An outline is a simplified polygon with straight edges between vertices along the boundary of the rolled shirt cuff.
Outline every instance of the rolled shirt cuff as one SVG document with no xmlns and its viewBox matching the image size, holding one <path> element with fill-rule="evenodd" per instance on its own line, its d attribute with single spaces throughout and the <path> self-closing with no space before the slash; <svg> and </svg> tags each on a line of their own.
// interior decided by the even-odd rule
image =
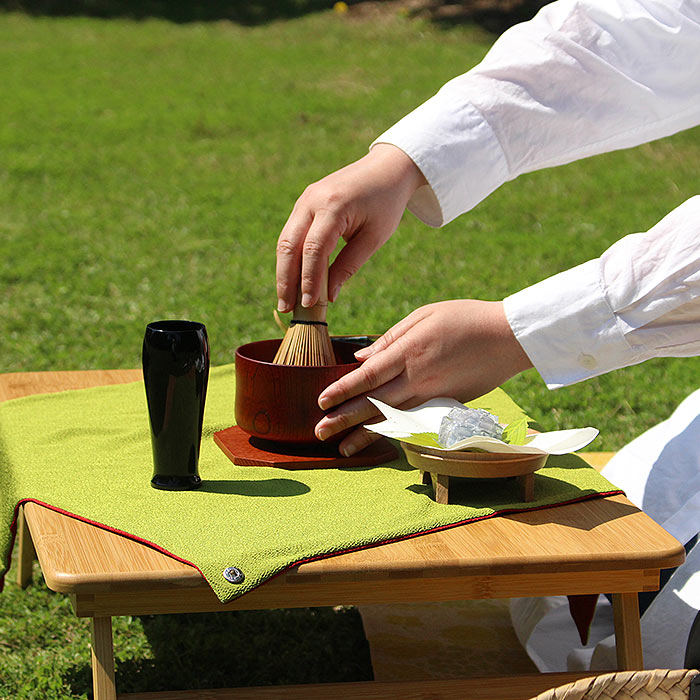
<svg viewBox="0 0 700 700">
<path fill-rule="evenodd" d="M 550 390 L 582 381 L 601 374 L 648 359 L 643 347 L 630 345 L 621 325 L 606 299 L 601 282 L 599 259 L 594 259 L 544 280 L 504 299 L 505 313 L 512 330 L 534 366 Z"/>
<path fill-rule="evenodd" d="M 472 208 L 508 179 L 508 168 L 503 151 L 491 127 L 476 108 L 468 102 L 460 102 L 443 89 L 379 136 L 370 147 L 378 143 L 389 143 L 399 148 L 411 158 L 421 171 L 429 184 L 418 189 L 409 202 L 408 209 L 429 226 L 440 227 Z"/>
</svg>

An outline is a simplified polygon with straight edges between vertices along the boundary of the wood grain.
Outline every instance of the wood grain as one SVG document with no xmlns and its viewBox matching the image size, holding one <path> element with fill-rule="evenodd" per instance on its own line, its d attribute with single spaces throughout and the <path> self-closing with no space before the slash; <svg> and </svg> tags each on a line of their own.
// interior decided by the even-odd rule
<svg viewBox="0 0 700 700">
<path fill-rule="evenodd" d="M 143 380 L 142 370 L 137 369 L 119 370 L 91 370 L 44 372 L 27 372 L 5 373 L 0 375 L 0 401 L 8 400 L 39 393 L 52 393 L 101 385 L 126 383 Z"/>
<path fill-rule="evenodd" d="M 638 596 L 630 593 L 616 593 L 612 594 L 613 604 L 614 624 L 616 632 L 616 648 L 618 667 L 622 669 L 643 669 L 643 654 L 641 638 L 636 635 L 629 635 L 628 631 L 638 624 L 640 618 Z"/>
<path fill-rule="evenodd" d="M 685 558 L 681 545 L 621 495 L 535 511 L 506 515 L 422 536 L 299 565 L 284 576 L 287 581 L 317 583 L 410 579 L 531 574 L 574 574 L 607 571 L 643 571 L 678 566 Z M 59 516 L 29 503 L 26 512 L 42 566 L 52 586 L 64 591 L 168 586 L 193 587 L 200 579 L 197 571 L 149 547 L 74 519 Z M 12 397 L 41 391 L 47 387 L 55 391 L 117 381 L 132 381 L 140 376 L 137 370 L 18 374 L 0 376 L 0 396 Z M 647 576 L 639 579 L 639 591 L 649 584 Z"/>
<path fill-rule="evenodd" d="M 20 509 L 18 518 L 17 533 L 19 552 L 17 570 L 17 585 L 21 588 L 26 588 L 31 581 L 32 575 L 32 565 L 36 555 L 29 529 L 25 519 L 23 509 Z"/>
<path fill-rule="evenodd" d="M 336 698 L 348 700 L 527 700 L 550 688 L 566 684 L 591 675 L 580 673 L 550 673 L 518 676 L 473 678 L 465 680 L 445 680 L 413 682 L 367 682 L 320 684 L 293 686 L 275 686 L 213 690 L 187 691 L 172 691 L 118 695 L 119 700 L 269 700 L 281 698 L 288 700 L 325 700 Z"/>
<path fill-rule="evenodd" d="M 314 433 L 314 427 L 326 414 L 318 407 L 317 399 L 323 389 L 360 365 L 351 353 L 360 347 L 347 343 L 334 343 L 339 363 L 323 366 L 299 366 L 276 364 L 272 361 L 280 340 L 264 340 L 241 345 L 236 351 L 235 415 L 237 424 L 247 433 L 260 439 L 284 443 L 315 445 L 320 443 Z M 328 440 L 335 442 L 340 441 L 341 435 L 337 434 Z"/>
<path fill-rule="evenodd" d="M 93 690 L 94 700 L 116 700 L 116 694 L 111 617 L 97 617 L 91 620 L 91 653 L 93 676 Z"/>
<path fill-rule="evenodd" d="M 669 535 L 625 502 L 624 496 L 617 496 L 609 499 L 585 502 L 573 508 L 563 507 L 499 517 L 406 540 L 299 565 L 289 570 L 281 579 L 291 583 L 368 583 L 372 581 L 480 576 L 492 578 L 510 575 L 567 575 L 577 579 L 583 573 L 650 571 L 682 563 L 684 552 Z M 201 577 L 195 569 L 136 541 L 66 516 L 34 503 L 26 503 L 25 513 L 48 585 L 55 590 L 65 592 L 91 592 L 122 589 L 196 586 Z M 571 512 L 581 510 L 583 519 L 573 519 Z M 639 578 L 640 591 L 649 583 Z"/>
<path fill-rule="evenodd" d="M 72 597 L 75 614 L 81 617 L 100 615 L 142 615 L 193 612 L 218 612 L 228 610 L 250 610 L 343 605 L 367 605 L 385 603 L 441 602 L 454 600 L 584 594 L 592 592 L 654 590 L 658 588 L 658 571 L 590 572 L 589 577 L 553 573 L 545 576 L 539 574 L 485 577 L 407 579 L 324 583 L 320 582 L 291 583 L 279 576 L 230 603 L 222 604 L 206 583 L 190 590 L 174 588 L 110 589 L 95 584 L 95 593 L 77 593 Z"/>
<path fill-rule="evenodd" d="M 434 449 L 415 446 L 401 441 L 401 446 L 410 465 L 423 471 L 451 476 L 470 478 L 504 478 L 532 473 L 544 466 L 548 455 L 540 454 L 506 454 L 466 452 L 440 452 Z"/>
<path fill-rule="evenodd" d="M 221 604 L 196 569 L 143 544 L 28 501 L 23 513 L 49 587 L 69 593 L 77 615 L 93 617 L 93 662 L 96 698 L 111 700 L 114 696 L 110 615 L 147 614 L 363 603 L 432 601 L 606 592 L 614 591 L 615 620 L 618 637 L 618 660 L 622 668 L 642 667 L 639 618 L 635 608 L 636 591 L 657 589 L 659 569 L 679 565 L 684 559 L 683 547 L 621 495 L 571 505 L 503 516 L 397 542 L 299 565 L 226 606 Z M 380 700 L 398 697 L 413 700 L 433 698 L 524 699 L 585 674 L 548 674 L 527 677 L 431 681 L 419 683 L 374 683 L 119 695 L 134 700 L 165 700 L 285 697 L 291 698 L 352 697 Z M 140 380 L 140 369 L 84 372 L 21 373 L 0 375 L 0 401 L 33 394 Z"/>
<path fill-rule="evenodd" d="M 614 452 L 583 452 L 578 454 L 589 463 L 588 464 L 598 471 L 602 470 L 616 453 Z"/>
</svg>

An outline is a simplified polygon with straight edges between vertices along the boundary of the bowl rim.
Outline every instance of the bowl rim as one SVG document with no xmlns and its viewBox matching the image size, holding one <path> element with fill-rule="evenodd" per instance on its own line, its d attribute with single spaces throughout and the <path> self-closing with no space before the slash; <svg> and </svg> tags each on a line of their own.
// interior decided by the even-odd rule
<svg viewBox="0 0 700 700">
<path fill-rule="evenodd" d="M 240 357 L 246 361 L 266 366 L 277 367 L 285 366 L 294 371 L 313 370 L 318 371 L 319 367 L 312 365 L 283 365 L 250 357 L 241 351 L 246 348 L 263 344 L 263 343 L 282 342 L 282 338 L 274 338 L 248 342 L 237 347 L 235 353 L 236 358 Z M 328 370 L 332 368 L 355 366 L 359 367 L 362 363 L 358 360 L 351 362 L 339 363 L 332 365 L 323 365 L 322 367 Z M 345 336 L 331 336 L 331 341 L 341 339 Z M 358 343 L 358 350 L 362 346 Z"/>
</svg>

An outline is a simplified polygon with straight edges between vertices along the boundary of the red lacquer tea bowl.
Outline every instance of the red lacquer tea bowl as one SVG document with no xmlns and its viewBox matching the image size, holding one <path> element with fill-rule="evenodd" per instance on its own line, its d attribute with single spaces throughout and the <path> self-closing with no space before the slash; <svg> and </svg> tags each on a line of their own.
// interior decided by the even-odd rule
<svg viewBox="0 0 700 700">
<path fill-rule="evenodd" d="M 317 402 L 318 397 L 325 388 L 345 374 L 360 366 L 353 354 L 364 345 L 334 338 L 333 345 L 338 364 L 323 367 L 279 365 L 272 362 L 281 341 L 277 339 L 253 342 L 239 347 L 236 352 L 235 364 L 236 378 L 235 411 L 236 423 L 243 431 L 256 438 L 282 443 L 301 445 L 322 445 L 314 435 L 314 427 L 324 415 Z M 342 437 L 340 433 L 329 440 L 338 442 Z"/>
</svg>

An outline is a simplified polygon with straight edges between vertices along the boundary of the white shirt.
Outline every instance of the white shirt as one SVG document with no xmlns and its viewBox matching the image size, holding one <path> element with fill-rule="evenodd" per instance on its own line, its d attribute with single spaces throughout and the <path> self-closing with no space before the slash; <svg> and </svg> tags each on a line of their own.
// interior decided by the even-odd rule
<svg viewBox="0 0 700 700">
<path fill-rule="evenodd" d="M 499 186 L 521 174 L 653 140 L 700 123 L 700 0 L 559 0 L 543 8 L 533 20 L 504 32 L 480 65 L 446 84 L 439 92 L 376 140 L 400 147 L 419 166 L 429 184 L 416 192 L 408 207 L 425 222 L 438 227 L 470 209 Z M 504 299 L 510 327 L 550 389 L 654 357 L 700 355 L 700 196 L 689 199 L 648 231 L 623 237 L 601 256 Z M 691 395 L 668 420 L 644 434 L 620 452 L 606 468 L 607 477 L 625 489 L 633 501 L 684 542 L 700 529 L 700 390 Z M 615 661 L 610 605 L 601 596 L 591 631 L 591 644 L 582 649 L 564 597 L 513 600 L 512 614 L 516 632 L 541 671 L 613 667 Z M 646 667 L 681 667 L 689 627 L 700 605 L 700 543 L 641 617 Z"/>
<path fill-rule="evenodd" d="M 438 227 L 470 209 L 499 186 L 521 174 L 653 140 L 700 123 L 700 0 L 559 0 L 543 8 L 532 21 L 515 26 L 501 35 L 480 65 L 447 83 L 439 92 L 374 141 L 397 145 L 415 161 L 430 184 L 417 190 L 408 207 L 425 222 Z M 506 315 L 517 338 L 550 389 L 659 356 L 700 355 L 700 198 L 691 198 L 646 233 L 622 239 L 602 256 L 504 299 Z"/>
<path fill-rule="evenodd" d="M 629 235 L 618 241 L 600 257 L 549 278 L 505 299 L 504 308 L 511 327 L 523 348 L 547 384 L 552 389 L 658 356 L 700 356 L 700 196 L 694 196 L 678 207 L 647 232 Z"/>
</svg>

